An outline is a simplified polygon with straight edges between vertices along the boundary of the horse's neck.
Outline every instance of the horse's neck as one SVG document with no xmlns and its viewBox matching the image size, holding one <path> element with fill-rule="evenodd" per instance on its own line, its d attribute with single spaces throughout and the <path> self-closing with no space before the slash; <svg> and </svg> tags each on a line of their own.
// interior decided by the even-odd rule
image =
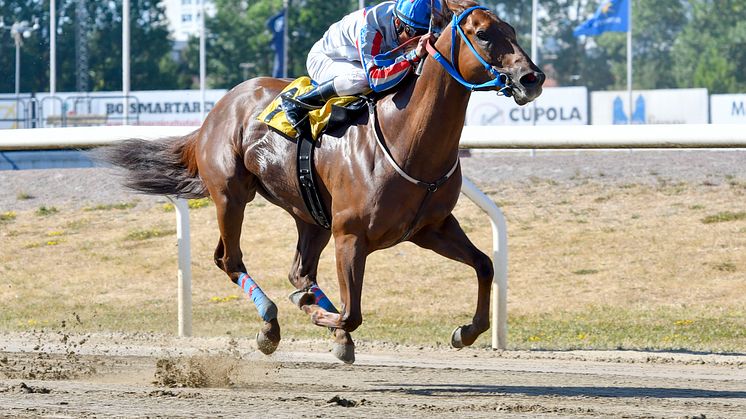
<svg viewBox="0 0 746 419">
<path fill-rule="evenodd" d="M 387 113 L 382 123 L 385 136 L 394 157 L 409 175 L 427 181 L 434 181 L 450 169 L 458 155 L 458 145 L 465 118 L 470 92 L 448 75 L 435 60 L 427 60 L 421 76 L 394 96 L 391 105 L 398 106 L 398 100 L 406 102 L 403 110 L 393 110 Z"/>
</svg>

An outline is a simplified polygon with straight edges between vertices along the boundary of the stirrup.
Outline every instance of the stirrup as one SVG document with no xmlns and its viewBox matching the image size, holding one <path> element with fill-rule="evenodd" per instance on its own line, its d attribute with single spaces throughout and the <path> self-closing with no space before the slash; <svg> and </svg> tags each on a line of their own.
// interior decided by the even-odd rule
<svg viewBox="0 0 746 419">
<path fill-rule="evenodd" d="M 302 101 L 292 95 L 288 92 L 281 94 L 283 101 L 283 106 L 287 102 L 289 102 L 296 106 L 309 111 L 319 109 L 323 107 L 323 105 L 313 105 Z"/>
<path fill-rule="evenodd" d="M 281 94 L 282 102 L 282 107 L 285 113 L 286 118 L 296 130 L 308 117 L 308 113 L 313 110 L 320 109 L 322 106 L 315 106 L 301 101 L 293 97 L 289 94 Z"/>
</svg>

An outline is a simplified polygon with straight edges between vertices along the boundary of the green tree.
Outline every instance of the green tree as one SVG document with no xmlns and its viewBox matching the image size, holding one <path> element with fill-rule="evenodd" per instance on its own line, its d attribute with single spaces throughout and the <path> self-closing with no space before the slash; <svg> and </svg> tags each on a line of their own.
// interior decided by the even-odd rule
<svg viewBox="0 0 746 419">
<path fill-rule="evenodd" d="M 672 50 L 676 40 L 687 22 L 686 11 L 682 0 L 638 0 L 633 2 L 633 30 L 632 34 L 633 64 L 633 89 L 657 89 L 678 87 L 669 70 L 674 66 Z M 609 33 L 598 37 L 598 45 L 610 52 L 610 64 L 614 80 L 612 88 L 619 89 L 626 89 L 626 33 Z"/>
<path fill-rule="evenodd" d="M 267 75 L 271 73 L 274 56 L 270 43 L 271 36 L 266 25 L 268 19 L 280 11 L 283 5 L 282 0 L 260 0 L 248 2 L 237 2 L 233 0 L 215 0 L 216 15 L 206 19 L 207 85 L 212 88 L 230 88 L 248 78 Z M 288 73 L 289 77 L 296 77 L 307 73 L 305 66 L 307 54 L 311 47 L 323 34 L 329 26 L 357 7 L 358 2 L 354 0 L 291 0 L 289 8 L 289 24 Z M 186 75 L 183 82 L 194 88 L 199 81 L 187 75 L 199 74 L 199 39 L 192 36 L 182 54 L 182 74 Z"/>
<path fill-rule="evenodd" d="M 171 56 L 172 42 L 169 38 L 167 23 L 163 7 L 158 0 L 131 0 L 131 89 L 136 90 L 167 89 L 176 87 L 176 65 Z M 88 25 L 90 32 L 86 40 L 89 50 L 89 73 L 91 90 L 121 90 L 122 34 L 121 0 L 104 2 L 84 2 L 89 16 Z M 21 63 L 22 67 L 21 90 L 25 92 L 40 92 L 49 90 L 49 1 L 27 0 L 0 0 L 0 13 L 7 26 L 18 20 L 31 20 L 35 17 L 39 19 L 40 28 L 23 41 Z M 75 10 L 78 0 L 62 0 L 57 2 L 57 91 L 75 91 L 78 66 L 75 53 L 75 27 L 79 24 Z M 0 33 L 0 73 L 11 77 L 0 77 L 0 92 L 12 92 L 14 88 L 14 45 L 6 30 Z"/>
<path fill-rule="evenodd" d="M 290 76 L 298 76 L 307 74 L 306 65 L 306 57 L 314 43 L 319 40 L 331 25 L 358 8 L 358 0 L 294 0 L 289 18 L 290 24 L 290 29 L 289 68 L 288 72 Z M 365 3 L 371 6 L 371 1 Z"/>
<path fill-rule="evenodd" d="M 48 87 L 48 51 L 49 47 L 48 38 L 48 7 L 45 8 L 43 3 L 29 0 L 0 0 L 0 18 L 4 22 L 4 27 L 0 32 L 0 93 L 13 93 L 15 89 L 15 42 L 11 35 L 10 27 L 15 23 L 25 21 L 32 26 L 34 22 L 34 18 L 38 19 L 39 29 L 31 32 L 28 38 L 23 37 L 20 49 L 20 68 L 21 72 L 20 83 L 20 92 L 27 92 L 43 91 L 46 84 Z"/>
<path fill-rule="evenodd" d="M 674 47 L 674 62 L 672 74 L 678 85 L 707 88 L 710 93 L 734 93 L 746 91 L 746 75 L 743 70 L 746 66 L 746 4 L 742 1 L 720 0 L 690 0 L 691 20 L 679 37 Z"/>
</svg>

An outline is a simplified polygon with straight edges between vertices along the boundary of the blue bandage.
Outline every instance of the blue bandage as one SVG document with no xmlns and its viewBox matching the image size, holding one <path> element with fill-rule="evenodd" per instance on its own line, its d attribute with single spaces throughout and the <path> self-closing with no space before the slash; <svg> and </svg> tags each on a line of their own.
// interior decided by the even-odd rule
<svg viewBox="0 0 746 419">
<path fill-rule="evenodd" d="M 315 284 L 310 287 L 310 291 L 314 294 L 315 298 L 315 304 L 319 306 L 325 310 L 332 313 L 338 313 L 338 311 L 333 304 L 324 293 L 318 286 L 319 285 Z"/>
<path fill-rule="evenodd" d="M 237 283 L 248 295 L 255 305 L 259 314 L 266 323 L 273 319 L 277 319 L 277 310 L 276 306 L 264 293 L 252 278 L 247 273 L 241 273 L 238 279 Z"/>
</svg>

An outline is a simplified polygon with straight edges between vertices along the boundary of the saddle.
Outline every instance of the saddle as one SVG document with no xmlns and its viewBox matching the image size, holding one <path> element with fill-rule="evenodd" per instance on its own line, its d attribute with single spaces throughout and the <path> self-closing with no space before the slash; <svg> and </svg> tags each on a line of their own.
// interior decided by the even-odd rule
<svg viewBox="0 0 746 419">
<path fill-rule="evenodd" d="M 282 94 L 288 92 L 294 97 L 300 96 L 314 88 L 310 78 L 305 76 L 292 81 L 256 118 L 289 138 L 297 139 L 296 171 L 299 181 L 301 195 L 309 211 L 318 225 L 330 230 L 331 221 L 323 205 L 315 179 L 313 168 L 313 152 L 318 140 L 323 133 L 346 129 L 356 117 L 368 109 L 368 105 L 371 99 L 361 96 L 346 96 L 333 98 L 326 102 L 321 108 L 309 111 L 307 118 L 294 125 L 287 120 L 282 105 Z"/>
<path fill-rule="evenodd" d="M 309 134 L 312 141 L 315 141 L 325 132 L 348 127 L 351 120 L 358 116 L 365 108 L 368 98 L 361 96 L 342 96 L 330 99 L 321 108 L 308 112 L 308 119 L 310 129 Z M 259 115 L 257 119 L 290 138 L 298 138 L 301 134 L 303 124 L 294 127 L 287 119 L 282 106 L 281 94 L 290 93 L 292 97 L 297 97 L 315 88 L 312 81 L 308 76 L 303 76 L 290 83 Z"/>
</svg>

